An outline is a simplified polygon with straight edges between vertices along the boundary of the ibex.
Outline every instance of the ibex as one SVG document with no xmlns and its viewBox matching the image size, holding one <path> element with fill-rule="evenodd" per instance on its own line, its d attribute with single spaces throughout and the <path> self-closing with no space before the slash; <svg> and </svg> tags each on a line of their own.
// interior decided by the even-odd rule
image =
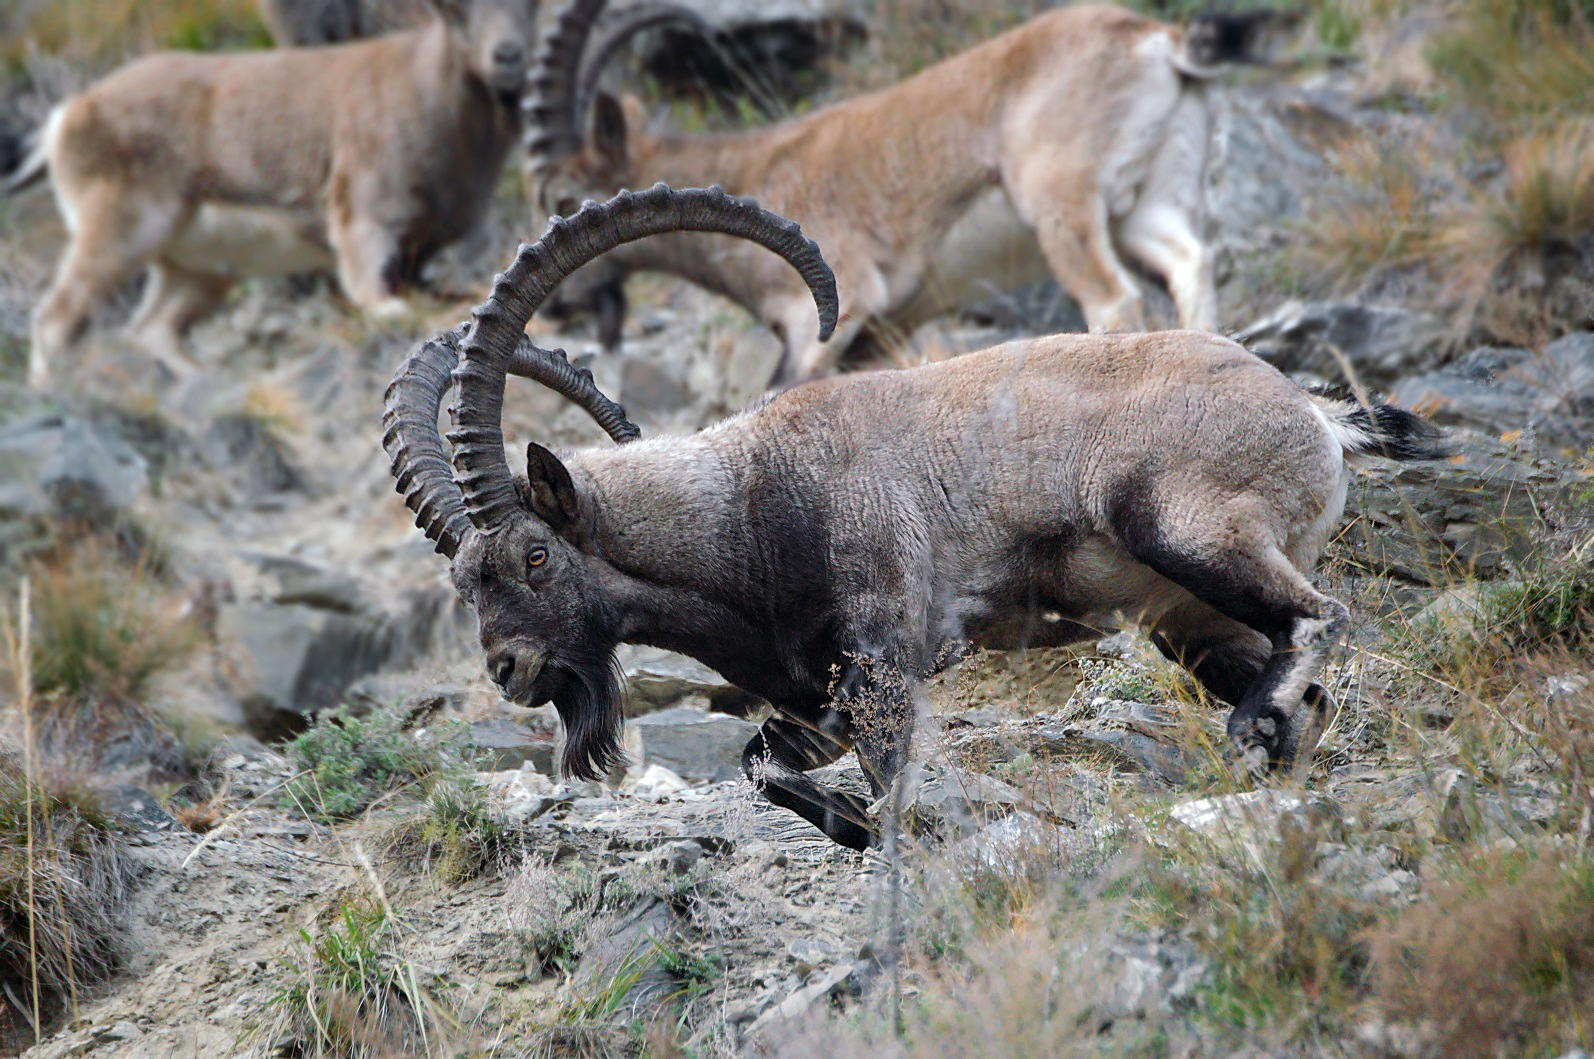
<svg viewBox="0 0 1594 1059">
<path fill-rule="evenodd" d="M 1314 397 L 1232 341 L 1199 331 L 1058 336 L 1021 341 L 912 370 L 843 375 L 793 387 L 697 434 L 644 439 L 587 374 L 523 336 L 526 321 L 572 270 L 631 240 L 677 232 L 724 233 L 773 251 L 795 271 L 818 306 L 817 335 L 837 327 L 838 289 L 818 250 L 792 223 L 714 189 L 673 191 L 662 185 L 553 220 L 539 243 L 524 247 L 466 326 L 418 346 L 387 390 L 383 438 L 401 494 L 450 566 L 456 590 L 475 611 L 488 670 L 507 698 L 527 706 L 552 701 L 566 728 L 565 771 L 594 778 L 621 760 L 621 714 L 613 651 L 622 642 L 650 644 L 690 655 L 776 707 L 742 757 L 773 803 L 795 811 L 840 844 L 861 849 L 879 834 L 863 799 L 821 786 L 802 774 L 854 748 L 875 792 L 886 789 L 904 756 L 914 684 L 970 646 L 1004 649 L 1066 643 L 1098 635 L 1122 616 L 1139 623 L 1214 696 L 1234 705 L 1227 732 L 1243 765 L 1259 771 L 1312 749 L 1308 737 L 1334 704 L 1315 678 L 1348 617 L 1347 607 L 1315 590 L 1306 575 L 1339 521 L 1347 490 L 1347 458 L 1370 451 L 1407 459 L 1442 455 L 1437 430 L 1392 407 Z M 556 454 L 531 441 L 525 476 L 511 475 L 500 421 L 507 373 L 528 376 L 581 405 L 621 446 Z M 452 471 L 436 419 L 451 381 L 460 387 L 451 415 Z"/>
<path fill-rule="evenodd" d="M 1187 31 L 1114 7 L 1079 5 L 1053 10 L 896 85 L 775 126 L 714 136 L 649 135 L 639 102 L 591 92 L 599 61 L 583 59 L 591 39 L 599 56 L 614 52 L 617 34 L 591 34 L 606 0 L 571 0 L 543 39 L 528 96 L 530 164 L 536 199 L 545 213 L 570 213 L 582 199 L 660 180 L 678 186 L 720 185 L 799 221 L 837 260 L 841 321 L 829 341 L 821 340 L 805 307 L 806 295 L 785 271 L 747 249 L 703 236 L 679 236 L 624 248 L 604 264 L 610 272 L 649 269 L 676 274 L 739 303 L 780 337 L 785 351 L 773 381 L 776 385 L 822 375 L 864 328 L 908 331 L 942 311 L 1048 273 L 1080 303 L 1091 332 L 1144 329 L 1140 292 L 1120 252 L 1165 278 L 1184 327 L 1209 331 L 1217 322 L 1209 256 L 1200 235 L 1209 119 L 1204 83 L 1226 61 L 1244 55 L 1259 16 L 1206 16 Z"/>
<path fill-rule="evenodd" d="M 163 53 L 136 60 L 59 105 L 48 118 L 33 154 L 6 184 L 15 189 L 48 173 L 71 236 L 54 281 L 35 313 L 30 378 L 43 386 L 50 361 L 82 335 L 92 312 L 119 284 L 147 265 L 150 273 L 130 334 L 177 371 L 188 368 L 180 340 L 190 325 L 213 308 L 238 278 L 334 267 L 347 297 L 364 310 L 380 314 L 403 308 L 398 294 L 437 250 L 469 233 L 481 218 L 521 123 L 520 101 L 535 33 L 536 0 L 434 0 L 436 17 L 415 30 L 333 47 L 221 55 Z"/>
</svg>

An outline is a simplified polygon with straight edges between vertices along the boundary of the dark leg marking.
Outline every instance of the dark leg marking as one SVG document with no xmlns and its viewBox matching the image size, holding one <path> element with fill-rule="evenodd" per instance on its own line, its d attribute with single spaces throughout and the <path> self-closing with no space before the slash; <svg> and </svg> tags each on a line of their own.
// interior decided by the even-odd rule
<svg viewBox="0 0 1594 1059">
<path fill-rule="evenodd" d="M 857 850 L 865 850 L 878 841 L 877 832 L 868 815 L 868 804 L 857 796 L 820 785 L 801 773 L 834 762 L 850 749 L 851 740 L 844 717 L 828 709 L 818 725 L 806 725 L 785 717 L 774 717 L 765 722 L 743 751 L 742 769 L 772 804 L 796 813 L 840 845 Z"/>
</svg>

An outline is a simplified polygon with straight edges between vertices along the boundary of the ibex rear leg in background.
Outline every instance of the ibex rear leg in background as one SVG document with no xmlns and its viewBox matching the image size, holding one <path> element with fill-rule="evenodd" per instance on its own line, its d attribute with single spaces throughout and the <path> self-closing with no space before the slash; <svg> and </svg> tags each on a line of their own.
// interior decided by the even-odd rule
<svg viewBox="0 0 1594 1059">
<path fill-rule="evenodd" d="M 182 337 L 195 322 L 209 313 L 224 300 L 234 281 L 228 276 L 192 270 L 169 261 L 151 262 L 141 303 L 127 327 L 128 336 L 177 375 L 189 374 L 195 367 L 182 348 Z"/>
<path fill-rule="evenodd" d="M 38 388 L 47 384 L 50 363 L 82 338 L 96 308 L 105 304 L 123 283 L 138 273 L 187 218 L 180 202 L 162 202 L 127 195 L 121 188 L 103 184 L 81 187 L 71 185 L 66 177 L 57 174 L 58 195 L 70 228 L 70 243 L 61 260 L 53 282 L 35 311 L 29 369 L 30 384 Z"/>
</svg>

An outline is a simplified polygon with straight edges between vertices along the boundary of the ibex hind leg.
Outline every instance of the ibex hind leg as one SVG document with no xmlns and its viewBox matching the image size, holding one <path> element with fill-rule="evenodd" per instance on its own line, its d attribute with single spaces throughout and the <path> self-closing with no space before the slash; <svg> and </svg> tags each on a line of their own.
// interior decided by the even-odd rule
<svg viewBox="0 0 1594 1059">
<path fill-rule="evenodd" d="M 1091 333 L 1145 330 L 1142 296 L 1137 281 L 1119 258 L 1112 240 L 1107 204 L 1093 174 L 1078 168 L 1073 160 L 1028 154 L 1007 181 L 1009 193 L 1023 218 L 1030 224 L 1051 272 L 1060 287 L 1079 303 Z"/>
<path fill-rule="evenodd" d="M 850 728 L 845 715 L 829 708 L 815 713 L 812 724 L 781 715 L 767 720 L 742 752 L 743 771 L 772 804 L 796 813 L 841 846 L 861 851 L 877 843 L 878 834 L 868 814 L 868 803 L 854 795 L 823 786 L 801 773 L 833 763 L 852 748 Z"/>
<path fill-rule="evenodd" d="M 1165 657 L 1185 667 L 1211 697 L 1237 708 L 1265 670 L 1274 652 L 1269 638 L 1243 624 L 1226 617 L 1197 599 L 1158 619 L 1149 631 L 1153 642 Z M 1322 728 L 1335 709 L 1333 698 L 1317 683 L 1308 684 L 1302 700 L 1309 712 L 1293 714 L 1290 725 L 1296 750 Z"/>
<path fill-rule="evenodd" d="M 117 289 L 151 259 L 177 228 L 184 214 L 180 205 L 134 201 L 112 189 L 93 189 L 75 196 L 72 202 L 73 232 L 52 285 L 41 300 L 33 319 L 29 382 L 37 389 L 47 385 L 51 361 L 72 347 L 87 329 L 95 309 L 109 301 Z"/>
<path fill-rule="evenodd" d="M 193 373 L 195 366 L 183 349 L 183 338 L 194 323 L 209 313 L 224 299 L 232 281 L 228 277 L 194 272 L 164 261 L 151 264 L 143 299 L 127 329 L 128 336 L 145 349 L 177 376 Z"/>
<path fill-rule="evenodd" d="M 1257 639 L 1237 652 L 1234 640 L 1225 645 L 1223 661 L 1208 658 L 1208 675 L 1224 699 L 1240 698 L 1228 720 L 1227 732 L 1233 750 L 1247 769 L 1258 772 L 1293 761 L 1304 739 L 1332 702 L 1316 682 L 1329 648 L 1339 639 L 1349 621 L 1346 606 L 1320 593 L 1248 517 L 1206 527 L 1210 532 L 1200 533 L 1185 520 L 1175 523 L 1125 503 L 1117 515 L 1125 545 L 1141 562 L 1176 583 L 1223 616 L 1262 635 L 1268 645 L 1265 659 L 1241 692 L 1240 683 L 1261 655 Z M 1226 661 L 1231 672 L 1220 676 L 1217 668 Z M 1298 709 L 1305 700 L 1311 714 Z"/>
</svg>

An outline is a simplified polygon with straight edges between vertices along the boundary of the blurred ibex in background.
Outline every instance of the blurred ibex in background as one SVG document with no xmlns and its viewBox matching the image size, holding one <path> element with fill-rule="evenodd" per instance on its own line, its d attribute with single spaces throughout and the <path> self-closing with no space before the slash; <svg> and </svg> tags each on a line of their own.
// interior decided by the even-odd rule
<svg viewBox="0 0 1594 1059">
<path fill-rule="evenodd" d="M 1233 708 L 1227 732 L 1240 761 L 1259 772 L 1306 751 L 1333 701 L 1314 680 L 1347 621 L 1347 607 L 1317 591 L 1306 577 L 1343 513 L 1350 457 L 1370 452 L 1408 459 L 1443 454 L 1433 427 L 1392 407 L 1315 397 L 1229 339 L 1192 331 L 1030 339 L 913 370 L 846 375 L 794 387 L 702 432 L 557 455 L 532 441 L 524 478 L 509 471 L 501 423 L 506 373 L 528 376 L 580 404 L 618 442 L 632 442 L 638 432 L 583 372 L 524 337 L 525 322 L 571 271 L 631 240 L 681 231 L 725 233 L 776 253 L 820 308 L 812 331 L 822 339 L 837 325 L 838 289 L 816 246 L 783 219 L 712 189 L 672 192 L 663 185 L 555 220 L 539 243 L 523 249 L 467 326 L 418 347 L 389 386 L 383 433 L 399 489 L 429 538 L 450 558 L 457 591 L 475 610 L 489 672 L 508 698 L 528 707 L 552 701 L 566 727 L 565 771 L 594 778 L 621 760 L 622 717 L 613 651 L 622 642 L 649 644 L 691 655 L 777 709 L 745 749 L 742 764 L 773 802 L 797 812 L 839 843 L 861 849 L 878 834 L 862 798 L 822 787 L 801 774 L 855 749 L 877 797 L 893 779 L 910 734 L 917 681 L 953 663 L 966 648 L 1060 645 L 1097 636 L 1125 619 L 1148 626 L 1157 645 Z M 455 381 L 451 467 L 436 425 L 441 398 Z"/>
<path fill-rule="evenodd" d="M 368 35 L 362 0 L 260 0 L 259 7 L 262 18 L 278 47 L 311 46 L 341 43 Z"/>
<path fill-rule="evenodd" d="M 434 0 L 435 17 L 416 30 L 331 47 L 217 55 L 163 53 L 136 60 L 59 105 L 37 135 L 33 150 L 5 184 L 12 191 L 49 174 L 71 237 L 52 285 L 35 312 L 30 369 L 32 383 L 43 386 L 51 361 L 82 334 L 96 308 L 141 267 L 150 270 L 129 334 L 178 372 L 188 369 L 180 338 L 239 278 L 334 268 L 344 292 L 361 308 L 379 315 L 403 308 L 398 294 L 437 250 L 469 233 L 483 217 L 505 158 L 520 136 L 522 91 L 535 34 L 536 0 Z"/>
<path fill-rule="evenodd" d="M 419 25 L 428 17 L 430 0 L 258 0 L 261 17 L 278 47 L 296 47 L 335 44 Z"/>
<path fill-rule="evenodd" d="M 749 195 L 806 226 L 836 260 L 842 320 L 829 342 L 819 338 L 802 289 L 785 269 L 750 250 L 706 235 L 680 235 L 625 247 L 600 267 L 613 271 L 651 269 L 676 274 L 739 303 L 782 338 L 785 353 L 773 381 L 780 384 L 823 374 L 863 329 L 883 324 L 902 333 L 951 308 L 1050 273 L 1081 305 L 1090 331 L 1139 330 L 1144 326 L 1140 292 L 1120 252 L 1165 278 L 1184 327 L 1209 330 L 1217 323 L 1209 256 L 1200 236 L 1209 118 L 1203 83 L 1226 62 L 1245 57 L 1262 15 L 1204 15 L 1185 30 L 1115 7 L 1080 5 L 1053 10 L 896 85 L 772 127 L 722 135 L 649 135 L 640 102 L 591 91 L 601 59 L 615 50 L 614 34 L 592 34 L 605 0 L 572 0 L 546 36 L 532 73 L 528 141 L 537 203 L 546 214 L 570 213 L 584 198 L 659 181 Z"/>
</svg>

